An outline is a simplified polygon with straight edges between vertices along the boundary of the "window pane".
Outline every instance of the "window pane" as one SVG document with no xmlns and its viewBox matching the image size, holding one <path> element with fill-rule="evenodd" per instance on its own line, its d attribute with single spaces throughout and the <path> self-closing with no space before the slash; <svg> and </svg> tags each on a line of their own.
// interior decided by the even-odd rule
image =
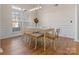
<svg viewBox="0 0 79 59">
<path fill-rule="evenodd" d="M 17 27 L 12 29 L 13 32 L 18 31 L 20 31 L 20 27 Z"/>
<path fill-rule="evenodd" d="M 12 27 L 19 27 L 19 23 L 17 22 L 13 22 L 12 25 Z"/>
<path fill-rule="evenodd" d="M 20 17 L 21 17 L 20 14 L 21 14 L 19 10 L 12 9 L 12 29 L 13 33 L 15 31 L 20 31 L 21 27 L 20 29 L 21 26 Z"/>
</svg>

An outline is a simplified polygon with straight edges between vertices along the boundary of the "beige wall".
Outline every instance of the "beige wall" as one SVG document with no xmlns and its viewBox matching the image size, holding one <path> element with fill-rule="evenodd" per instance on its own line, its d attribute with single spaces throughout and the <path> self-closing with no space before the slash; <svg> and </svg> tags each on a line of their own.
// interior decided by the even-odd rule
<svg viewBox="0 0 79 59">
<path fill-rule="evenodd" d="M 40 21 L 40 25 L 44 27 L 48 27 L 59 28 L 61 29 L 60 35 L 62 36 L 71 37 L 69 38 L 74 38 L 75 28 L 75 5 L 73 4 L 64 4 L 66 5 L 62 4 L 61 6 L 61 4 L 57 6 L 51 5 L 42 5 L 42 7 L 39 11 L 38 9 L 38 17 Z M 72 20 L 72 23 L 69 22 Z"/>
<path fill-rule="evenodd" d="M 5 4 L 1 6 L 1 12 L 2 12 L 1 16 L 2 14 L 1 19 L 2 17 L 1 22 L 1 30 L 2 28 L 1 33 L 1 38 L 5 38 L 16 35 L 16 34 L 20 32 L 14 33 L 12 31 L 12 26 L 11 21 L 12 23 L 11 18 L 11 5 L 5 5 Z"/>
<path fill-rule="evenodd" d="M 22 33 L 23 35 L 22 30 L 21 31 L 13 32 L 12 31 L 12 25 L 11 21 L 12 23 L 11 16 L 12 18 L 11 13 L 12 11 L 11 6 L 13 5 L 10 5 L 6 4 L 8 5 L 4 4 L 0 6 L 2 7 L 0 8 L 1 12 L 0 14 L 2 19 L 0 19 L 0 28 L 1 26 L 0 31 L 0 39 L 5 38 L 12 37 L 13 36 L 22 35 Z M 31 5 L 29 5 L 26 7 L 24 8 L 30 8 L 28 9 L 32 8 Z M 33 18 L 31 15 L 31 20 Z M 15 5 L 18 6 L 20 7 L 20 5 Z M 26 12 L 25 12 L 26 14 L 28 13 Z M 24 5 L 23 4 L 23 6 L 24 6 Z M 21 5 L 21 7 L 22 7 L 22 6 Z M 33 15 L 33 14 L 32 13 L 32 15 Z M 25 26 L 24 25 L 24 27 L 25 27 Z"/>
<path fill-rule="evenodd" d="M 55 7 L 54 5 L 42 5 L 43 8 L 38 10 L 37 13 L 37 15 L 40 21 L 40 26 L 44 27 L 48 27 L 61 28 L 61 32 L 60 35 L 69 37 L 74 38 L 75 34 L 74 36 L 75 30 L 75 5 L 73 4 L 74 5 L 70 4 L 72 5 L 60 5 Z M 0 39 L 2 37 L 3 38 L 16 35 L 17 33 L 17 35 L 22 33 L 21 32 L 17 32 L 13 33 L 12 31 L 11 22 L 11 6 L 9 5 L 2 5 L 2 7 L 0 7 L 0 12 L 1 10 L 0 15 L 1 15 L 0 20 Z M 70 23 L 71 19 L 73 23 Z M 28 7 L 30 7 L 29 5 Z"/>
</svg>

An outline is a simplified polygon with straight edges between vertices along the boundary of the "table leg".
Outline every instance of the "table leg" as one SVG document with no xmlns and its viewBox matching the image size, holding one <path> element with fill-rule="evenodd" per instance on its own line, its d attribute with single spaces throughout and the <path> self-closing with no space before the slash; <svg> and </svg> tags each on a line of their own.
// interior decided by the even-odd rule
<svg viewBox="0 0 79 59">
<path fill-rule="evenodd" d="M 37 47 L 37 37 L 35 40 L 35 48 L 34 49 L 38 48 Z"/>
<path fill-rule="evenodd" d="M 46 51 L 46 39 L 44 34 L 44 51 Z"/>
</svg>

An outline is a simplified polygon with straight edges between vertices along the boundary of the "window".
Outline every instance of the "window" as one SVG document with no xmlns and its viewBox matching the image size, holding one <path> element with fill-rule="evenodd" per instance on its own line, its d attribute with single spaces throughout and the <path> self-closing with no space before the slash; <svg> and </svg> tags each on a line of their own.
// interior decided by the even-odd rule
<svg viewBox="0 0 79 59">
<path fill-rule="evenodd" d="M 23 30 L 24 27 L 32 26 L 33 28 L 32 17 L 32 16 L 30 12 L 26 12 L 23 10 L 26 10 L 15 6 L 12 6 L 12 31 L 14 32 Z"/>
<path fill-rule="evenodd" d="M 21 26 L 20 17 L 20 12 L 18 10 L 14 10 L 13 8 L 12 15 L 12 30 L 13 32 L 18 31 L 20 31 L 20 26 L 21 28 L 20 24 Z"/>
</svg>

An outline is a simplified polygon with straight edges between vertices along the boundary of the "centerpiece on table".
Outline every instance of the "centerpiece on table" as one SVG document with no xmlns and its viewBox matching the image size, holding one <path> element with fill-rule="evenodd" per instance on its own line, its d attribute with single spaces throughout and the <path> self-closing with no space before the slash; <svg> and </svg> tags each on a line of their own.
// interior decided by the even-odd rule
<svg viewBox="0 0 79 59">
<path fill-rule="evenodd" d="M 37 31 L 38 26 L 38 22 L 39 22 L 38 18 L 35 18 L 34 20 L 36 31 L 33 33 L 38 33 L 38 29 Z"/>
</svg>

